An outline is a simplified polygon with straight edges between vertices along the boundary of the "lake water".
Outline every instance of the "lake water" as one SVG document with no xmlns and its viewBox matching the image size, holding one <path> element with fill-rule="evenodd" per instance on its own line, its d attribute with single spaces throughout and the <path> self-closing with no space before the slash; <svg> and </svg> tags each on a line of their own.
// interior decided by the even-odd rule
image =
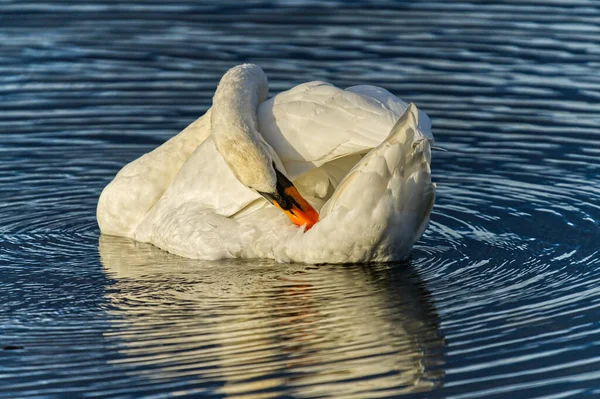
<svg viewBox="0 0 600 399">
<path fill-rule="evenodd" d="M 0 381 L 0 398 L 50 397 L 375 398 L 408 396 L 418 398 L 537 398 L 600 397 L 600 3 L 582 0 L 430 1 L 409 2 L 308 0 L 286 1 L 205 2 L 153 0 L 117 1 L 0 1 Z M 272 94 L 309 80 L 325 80 L 344 87 L 356 84 L 377 84 L 416 104 L 431 116 L 438 145 L 449 151 L 434 153 L 433 176 L 439 187 L 429 229 L 415 247 L 409 262 L 397 264 L 316 266 L 253 261 L 202 262 L 178 258 L 150 246 L 99 235 L 94 213 L 99 192 L 122 166 L 171 137 L 207 109 L 220 75 L 233 65 L 247 61 L 260 64 L 269 76 Z"/>
</svg>

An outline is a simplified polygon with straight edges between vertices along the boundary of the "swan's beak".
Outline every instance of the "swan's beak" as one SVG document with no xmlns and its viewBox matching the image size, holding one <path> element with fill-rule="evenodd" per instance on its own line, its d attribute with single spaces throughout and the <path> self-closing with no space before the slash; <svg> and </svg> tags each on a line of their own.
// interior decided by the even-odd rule
<svg viewBox="0 0 600 399">
<path fill-rule="evenodd" d="M 258 192 L 276 207 L 280 209 L 293 223 L 299 226 L 305 225 L 307 230 L 311 228 L 318 221 L 319 216 L 316 210 L 302 197 L 289 179 L 275 168 L 277 178 L 276 189 L 275 193 L 270 193 Z"/>
</svg>

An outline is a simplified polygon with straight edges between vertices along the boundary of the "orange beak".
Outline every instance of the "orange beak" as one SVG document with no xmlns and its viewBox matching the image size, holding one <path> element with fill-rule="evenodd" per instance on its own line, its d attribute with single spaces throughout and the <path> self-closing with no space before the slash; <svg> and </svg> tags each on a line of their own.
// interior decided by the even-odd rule
<svg viewBox="0 0 600 399">
<path fill-rule="evenodd" d="M 293 223 L 299 226 L 306 225 L 305 231 L 310 229 L 313 225 L 317 223 L 319 219 L 319 215 L 315 209 L 299 194 L 296 188 L 293 185 L 283 190 L 285 194 L 291 201 L 292 205 L 289 209 L 285 209 L 275 200 L 272 201 L 273 205 L 280 209 Z"/>
<path fill-rule="evenodd" d="M 299 226 L 305 225 L 305 231 L 309 230 L 319 220 L 319 216 L 317 212 L 299 193 L 295 187 L 287 177 L 274 167 L 277 179 L 275 192 L 271 193 L 258 192 L 276 207 L 282 211 L 293 223 Z"/>
</svg>

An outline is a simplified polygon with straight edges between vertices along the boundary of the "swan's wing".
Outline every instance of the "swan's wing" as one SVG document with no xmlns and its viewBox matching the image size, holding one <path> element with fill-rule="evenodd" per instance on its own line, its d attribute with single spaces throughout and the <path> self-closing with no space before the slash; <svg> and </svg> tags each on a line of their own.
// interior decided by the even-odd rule
<svg viewBox="0 0 600 399">
<path fill-rule="evenodd" d="M 398 118 L 402 116 L 409 104 L 400 99 L 385 89 L 380 87 L 368 85 L 358 85 L 347 88 L 346 91 L 354 92 L 363 96 L 370 97 L 380 103 L 385 108 L 391 112 L 398 115 Z M 431 121 L 427 114 L 421 110 L 417 108 L 416 119 L 417 130 L 424 136 L 433 142 L 434 138 L 431 129 Z"/>
<path fill-rule="evenodd" d="M 259 200 L 266 202 L 259 194 L 240 183 L 235 177 L 215 147 L 212 137 L 208 137 L 203 143 L 198 146 L 180 169 L 168 188 L 144 218 L 135 231 L 134 238 L 139 241 L 156 242 L 156 232 L 160 232 L 166 239 L 175 235 L 183 236 L 181 226 L 189 226 L 184 228 L 189 233 L 191 228 L 197 234 L 211 237 L 211 242 L 226 239 L 226 233 L 232 229 L 220 228 L 219 219 L 228 226 L 234 222 L 228 219 L 253 202 Z M 215 217 L 207 222 L 206 214 L 211 214 Z M 164 231 L 170 231 L 166 236 Z"/>
<path fill-rule="evenodd" d="M 313 226 L 310 230 L 297 238 L 286 242 L 287 259 L 311 263 L 340 262 L 389 261 L 405 258 L 416 240 L 421 236 L 428 223 L 435 196 L 435 185 L 431 181 L 430 163 L 431 157 L 430 146 L 431 140 L 417 131 L 418 110 L 412 103 L 391 130 L 389 136 L 362 158 L 340 183 L 335 192 L 321 210 L 321 221 Z"/>
<path fill-rule="evenodd" d="M 188 126 L 181 132 L 154 150 L 131 162 L 122 168 L 113 180 L 104 189 L 100 196 L 97 208 L 97 218 L 101 231 L 105 234 L 132 237 L 134 230 L 167 189 L 182 166 L 193 152 L 210 134 L 210 109 L 208 112 Z"/>
<path fill-rule="evenodd" d="M 325 82 L 309 82 L 295 87 L 277 95 L 261 105 L 259 109 L 259 130 L 268 143 L 273 147 L 281 159 L 289 175 L 292 179 L 333 160 L 350 155 L 365 153 L 381 143 L 388 134 L 396 121 L 406 109 L 407 104 L 384 89 L 372 86 L 356 86 L 343 90 Z M 419 111 L 419 128 L 427 138 L 431 136 L 430 130 L 431 126 L 430 120 L 423 112 Z"/>
</svg>

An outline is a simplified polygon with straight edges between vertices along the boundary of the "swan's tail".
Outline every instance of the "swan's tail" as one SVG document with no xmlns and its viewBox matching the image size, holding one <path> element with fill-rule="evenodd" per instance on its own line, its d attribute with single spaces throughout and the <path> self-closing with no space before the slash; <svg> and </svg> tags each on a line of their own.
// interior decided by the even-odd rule
<svg viewBox="0 0 600 399">
<path fill-rule="evenodd" d="M 312 233 L 320 236 L 324 233 L 330 238 L 329 247 L 340 253 L 336 255 L 344 262 L 385 261 L 402 259 L 407 257 L 413 245 L 422 235 L 428 224 L 435 196 L 435 185 L 431 181 L 430 163 L 431 159 L 431 139 L 418 130 L 418 110 L 412 102 L 396 123 L 385 140 L 378 146 L 369 152 L 346 176 L 337 188 L 334 194 L 321 210 L 321 222 L 305 235 L 309 238 Z"/>
</svg>

